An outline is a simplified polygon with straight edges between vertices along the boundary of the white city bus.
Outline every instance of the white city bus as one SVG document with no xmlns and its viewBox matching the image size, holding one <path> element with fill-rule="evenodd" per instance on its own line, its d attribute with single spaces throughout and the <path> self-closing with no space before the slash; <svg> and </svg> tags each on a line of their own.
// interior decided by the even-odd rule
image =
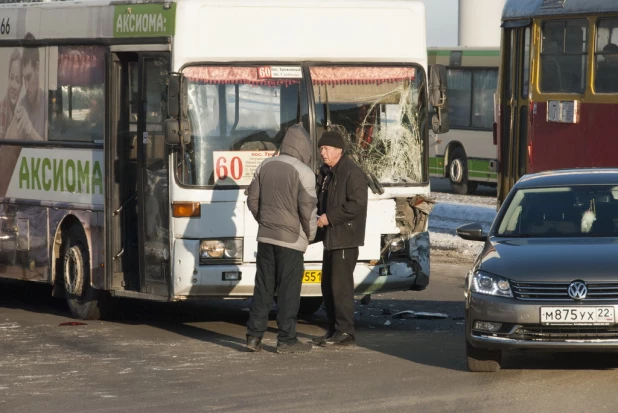
<svg viewBox="0 0 618 413">
<path fill-rule="evenodd" d="M 454 47 L 452 48 L 429 48 L 428 53 L 428 62 L 430 66 L 437 63 L 447 67 L 447 82 L 449 93 L 449 113 L 450 131 L 442 135 L 435 135 L 430 144 L 430 175 L 449 179 L 451 188 L 456 194 L 473 194 L 479 185 L 496 186 L 497 180 L 496 166 L 497 148 L 493 138 L 492 127 L 494 120 L 494 98 L 497 88 L 498 70 L 500 59 L 500 48 L 480 48 Z"/>
<path fill-rule="evenodd" d="M 113 296 L 168 301 L 215 297 L 251 297 L 254 286 L 257 224 L 247 209 L 245 190 L 259 161 L 275 154 L 287 127 L 301 121 L 313 140 L 313 169 L 320 167 L 316 142 L 326 126 L 346 133 L 350 153 L 365 170 L 371 190 L 366 237 L 354 274 L 356 294 L 424 289 L 429 280 L 428 198 L 428 124 L 435 130 L 448 130 L 447 120 L 426 119 L 429 95 L 436 106 L 447 109 L 443 85 L 444 68 L 436 67 L 435 86 L 427 83 L 424 6 L 416 1 L 313 0 L 307 1 L 180 0 L 143 2 L 111 1 L 16 3 L 0 5 L 0 107 L 0 219 L 0 276 L 53 284 L 53 294 L 65 296 L 75 317 L 89 319 L 101 317 L 111 306 Z M 320 279 L 322 244 L 316 242 L 307 250 L 302 291 L 304 312 L 315 311 L 321 300 Z"/>
</svg>

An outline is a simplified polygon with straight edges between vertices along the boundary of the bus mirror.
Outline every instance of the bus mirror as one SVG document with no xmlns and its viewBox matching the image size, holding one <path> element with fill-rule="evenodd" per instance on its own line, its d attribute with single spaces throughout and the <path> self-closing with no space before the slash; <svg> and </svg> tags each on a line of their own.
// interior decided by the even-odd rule
<svg viewBox="0 0 618 413">
<path fill-rule="evenodd" d="M 169 116 L 175 118 L 180 115 L 180 74 L 176 73 L 170 73 L 168 81 L 168 112 Z"/>
<path fill-rule="evenodd" d="M 172 145 L 181 145 L 181 136 L 184 144 L 190 143 L 191 133 L 189 120 L 185 119 L 181 121 L 175 118 L 165 120 L 165 140 L 167 144 Z"/>
<path fill-rule="evenodd" d="M 447 94 L 447 74 L 446 69 L 443 65 L 435 64 L 431 66 L 430 74 L 429 93 L 430 104 L 434 107 L 435 112 L 432 118 L 432 129 L 435 134 L 442 134 L 448 132 L 450 128 L 448 112 L 449 114 L 449 104 Z"/>
<path fill-rule="evenodd" d="M 433 115 L 431 120 L 432 122 L 432 131 L 436 134 L 443 134 L 449 132 L 449 125 L 450 125 L 448 112 L 443 109 L 436 109 L 436 111 Z"/>
</svg>

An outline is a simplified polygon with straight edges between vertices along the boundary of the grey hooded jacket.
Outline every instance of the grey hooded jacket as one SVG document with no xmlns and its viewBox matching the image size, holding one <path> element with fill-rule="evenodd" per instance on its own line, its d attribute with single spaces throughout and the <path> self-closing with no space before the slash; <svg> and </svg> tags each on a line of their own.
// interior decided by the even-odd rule
<svg viewBox="0 0 618 413">
<path fill-rule="evenodd" d="M 315 189 L 315 175 L 309 167 L 311 153 L 309 135 L 301 125 L 293 125 L 287 130 L 280 148 L 280 155 L 264 160 L 257 168 L 253 179 L 248 189 L 247 206 L 259 224 L 258 241 L 305 252 L 308 245 L 315 237 L 317 229 L 317 201 Z"/>
</svg>

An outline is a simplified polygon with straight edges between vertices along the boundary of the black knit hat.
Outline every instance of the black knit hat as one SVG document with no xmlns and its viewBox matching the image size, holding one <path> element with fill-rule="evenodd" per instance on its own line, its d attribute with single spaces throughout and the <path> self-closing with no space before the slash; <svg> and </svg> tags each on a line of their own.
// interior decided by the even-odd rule
<svg viewBox="0 0 618 413">
<path fill-rule="evenodd" d="M 318 143 L 318 147 L 327 146 L 343 149 L 345 148 L 344 138 L 338 132 L 334 131 L 325 131 L 320 138 Z"/>
</svg>

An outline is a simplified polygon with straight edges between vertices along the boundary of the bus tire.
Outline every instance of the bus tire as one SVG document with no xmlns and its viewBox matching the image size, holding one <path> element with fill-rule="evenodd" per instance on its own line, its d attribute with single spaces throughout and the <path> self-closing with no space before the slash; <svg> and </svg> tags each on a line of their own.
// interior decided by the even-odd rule
<svg viewBox="0 0 618 413">
<path fill-rule="evenodd" d="M 101 308 L 104 300 L 103 292 L 94 288 L 90 284 L 90 261 L 89 252 L 85 235 L 81 226 L 73 225 L 63 236 L 61 255 L 65 294 L 69 308 L 74 317 L 85 320 L 96 320 L 101 318 L 103 313 Z"/>
<path fill-rule="evenodd" d="M 312 315 L 319 310 L 322 304 L 322 297 L 301 297 L 299 309 L 298 313 L 299 315 L 308 316 Z"/>
<path fill-rule="evenodd" d="M 475 182 L 470 182 L 468 179 L 468 172 L 467 157 L 462 147 L 456 147 L 453 151 L 449 161 L 448 172 L 449 179 L 452 191 L 455 193 L 465 195 L 474 193 L 479 185 Z"/>
</svg>

